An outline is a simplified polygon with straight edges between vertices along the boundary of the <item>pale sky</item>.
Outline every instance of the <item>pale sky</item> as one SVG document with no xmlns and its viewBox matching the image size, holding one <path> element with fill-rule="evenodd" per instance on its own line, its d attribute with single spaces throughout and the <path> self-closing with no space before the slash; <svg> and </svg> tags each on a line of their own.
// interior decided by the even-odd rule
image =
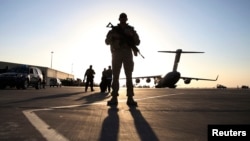
<svg viewBox="0 0 250 141">
<path fill-rule="evenodd" d="M 193 80 L 188 86 L 181 80 L 177 83 L 178 87 L 214 87 L 218 84 L 222 84 L 230 87 L 235 87 L 243 85 L 250 85 L 250 67 L 249 63 L 250 57 L 250 0 L 128 0 L 124 1 L 112 0 L 0 0 L 0 61 L 28 64 L 49 67 L 51 66 L 51 51 L 53 51 L 53 59 L 52 68 L 69 73 L 73 73 L 76 78 L 83 78 L 84 73 L 91 63 L 96 73 L 95 82 L 101 81 L 101 73 L 104 67 L 111 65 L 111 57 L 110 48 L 104 42 L 107 33 L 110 29 L 105 26 L 111 21 L 114 25 L 118 23 L 119 13 L 126 12 L 128 16 L 128 23 L 133 26 L 139 35 L 142 43 L 138 46 L 145 58 L 144 59 L 139 56 L 134 58 L 135 64 L 133 76 L 163 75 L 172 70 L 175 55 L 159 53 L 156 51 L 163 50 L 172 50 L 181 49 L 185 51 L 202 51 L 206 53 L 202 54 L 182 54 L 179 65 L 177 70 L 184 76 L 188 77 L 215 78 L 219 75 L 217 82 L 211 81 L 199 81 Z M 120 76 L 125 76 L 123 71 Z"/>
</svg>

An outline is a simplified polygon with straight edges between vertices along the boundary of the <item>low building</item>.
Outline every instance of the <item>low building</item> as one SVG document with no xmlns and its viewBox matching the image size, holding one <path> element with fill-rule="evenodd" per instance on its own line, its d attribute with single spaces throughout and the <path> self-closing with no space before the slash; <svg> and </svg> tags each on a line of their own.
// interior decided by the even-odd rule
<svg viewBox="0 0 250 141">
<path fill-rule="evenodd" d="M 34 66 L 40 68 L 44 75 L 44 77 L 46 81 L 46 85 L 49 85 L 49 82 L 50 78 L 58 78 L 62 80 L 67 79 L 74 79 L 74 75 L 72 74 L 67 73 L 57 70 L 46 67 L 40 66 L 31 65 L 27 64 L 22 64 L 16 63 L 6 62 L 0 61 L 0 73 L 2 73 L 9 69 L 10 69 L 19 65 L 25 65 Z"/>
</svg>

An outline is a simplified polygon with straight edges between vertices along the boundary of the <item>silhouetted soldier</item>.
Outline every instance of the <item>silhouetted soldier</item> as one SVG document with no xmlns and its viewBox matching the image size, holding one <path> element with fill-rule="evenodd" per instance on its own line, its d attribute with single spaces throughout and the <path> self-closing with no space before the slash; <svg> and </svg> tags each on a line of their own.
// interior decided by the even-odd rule
<svg viewBox="0 0 250 141">
<path fill-rule="evenodd" d="M 46 72 L 42 71 L 43 79 L 42 84 L 42 88 L 45 89 L 46 83 L 46 78 L 45 73 Z"/>
<path fill-rule="evenodd" d="M 101 81 L 100 86 L 101 92 L 104 93 L 106 91 L 107 87 L 107 71 L 105 67 L 102 73 Z"/>
<path fill-rule="evenodd" d="M 91 87 L 91 91 L 94 91 L 93 86 L 93 81 L 95 73 L 96 72 L 92 69 L 92 65 L 90 65 L 89 69 L 86 70 L 84 77 L 84 82 L 87 76 L 87 78 L 85 86 L 85 91 L 86 93 L 89 85 Z"/>
<path fill-rule="evenodd" d="M 111 89 L 111 85 L 112 79 L 113 78 L 112 75 L 112 70 L 110 65 L 108 68 L 108 70 L 106 70 L 106 73 L 107 85 L 108 92 L 110 93 Z"/>
<path fill-rule="evenodd" d="M 126 23 L 128 19 L 127 20 L 127 16 L 125 13 L 121 13 L 119 17 L 119 19 L 120 23 L 116 26 L 113 27 L 108 33 L 105 41 L 107 45 L 111 45 L 112 60 L 113 78 L 112 87 L 112 91 L 111 93 L 112 97 L 110 101 L 108 101 L 108 105 L 116 105 L 118 102 L 117 98 L 119 89 L 119 77 L 122 64 L 124 67 L 126 77 L 127 95 L 128 99 L 127 100 L 127 104 L 130 105 L 137 105 L 133 98 L 134 94 L 132 79 L 132 74 L 134 66 L 133 58 L 132 49 L 133 48 L 140 43 L 139 37 L 137 33 L 132 26 L 130 26 Z"/>
</svg>

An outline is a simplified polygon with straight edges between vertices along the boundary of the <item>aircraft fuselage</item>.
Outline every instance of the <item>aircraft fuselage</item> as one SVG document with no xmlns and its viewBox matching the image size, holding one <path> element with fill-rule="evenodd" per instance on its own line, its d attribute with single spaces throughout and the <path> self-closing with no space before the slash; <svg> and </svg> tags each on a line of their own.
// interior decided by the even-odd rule
<svg viewBox="0 0 250 141">
<path fill-rule="evenodd" d="M 189 51 L 182 51 L 182 49 L 178 49 L 175 51 L 159 51 L 157 52 L 170 53 L 174 53 L 176 54 L 174 62 L 174 64 L 172 72 L 167 73 L 164 77 L 161 77 L 161 75 L 148 76 L 138 77 L 134 77 L 132 78 L 136 79 L 136 83 L 138 83 L 140 82 L 140 78 L 147 78 L 147 82 L 149 83 L 150 82 L 150 78 L 154 78 L 155 80 L 155 84 L 154 82 L 156 88 L 162 88 L 167 87 L 172 88 L 176 88 L 176 83 L 180 80 L 178 79 L 183 79 L 185 84 L 190 84 L 191 80 L 201 80 L 212 81 L 216 81 L 218 79 L 218 75 L 216 79 L 199 78 L 193 77 L 187 77 L 181 76 L 181 75 L 177 70 L 180 59 L 182 53 L 203 53 L 205 52 Z"/>
<path fill-rule="evenodd" d="M 175 84 L 179 81 L 180 77 L 181 76 L 179 72 L 175 71 L 174 71 L 167 73 L 158 83 L 158 85 L 156 85 L 156 88 L 161 88 L 165 87 L 174 88 L 177 86 Z"/>
</svg>

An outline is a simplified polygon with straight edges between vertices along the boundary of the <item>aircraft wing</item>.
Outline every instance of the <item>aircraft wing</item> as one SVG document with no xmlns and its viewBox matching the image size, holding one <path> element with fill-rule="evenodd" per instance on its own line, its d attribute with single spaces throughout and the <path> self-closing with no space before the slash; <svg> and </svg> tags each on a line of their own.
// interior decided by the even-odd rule
<svg viewBox="0 0 250 141">
<path fill-rule="evenodd" d="M 132 79 L 137 79 L 150 78 L 161 78 L 163 76 L 161 75 L 152 75 L 150 76 L 144 76 L 132 77 Z M 127 79 L 125 78 L 119 78 L 122 79 Z"/>
<path fill-rule="evenodd" d="M 179 77 L 185 81 L 186 80 L 193 80 L 191 79 L 196 80 L 198 81 L 199 80 L 212 81 L 217 81 L 218 77 L 218 75 L 215 79 L 211 79 L 201 78 L 187 77 Z"/>
</svg>

